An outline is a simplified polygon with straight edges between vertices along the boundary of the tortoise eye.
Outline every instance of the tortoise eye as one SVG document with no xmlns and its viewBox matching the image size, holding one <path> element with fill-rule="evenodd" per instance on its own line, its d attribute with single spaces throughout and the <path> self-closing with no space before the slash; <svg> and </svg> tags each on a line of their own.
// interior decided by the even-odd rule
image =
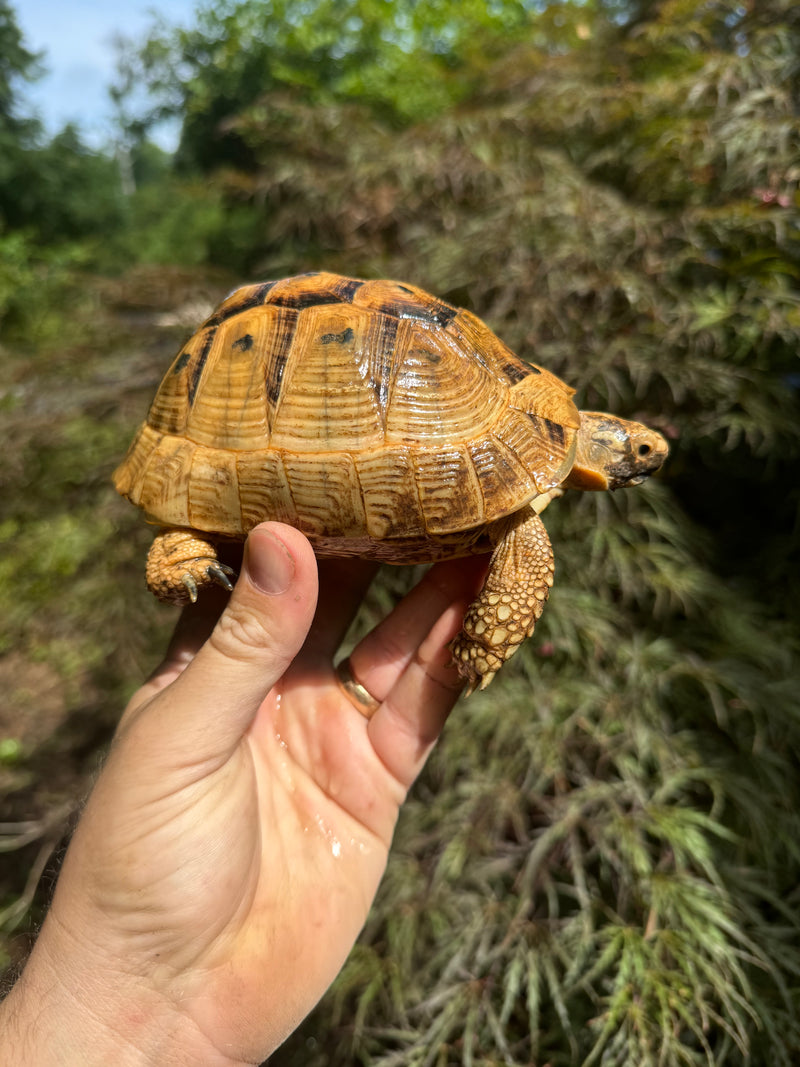
<svg viewBox="0 0 800 1067">
<path fill-rule="evenodd" d="M 647 444 L 641 444 L 638 449 L 638 454 L 640 457 L 644 457 L 648 455 L 651 451 L 651 446 Z"/>
</svg>

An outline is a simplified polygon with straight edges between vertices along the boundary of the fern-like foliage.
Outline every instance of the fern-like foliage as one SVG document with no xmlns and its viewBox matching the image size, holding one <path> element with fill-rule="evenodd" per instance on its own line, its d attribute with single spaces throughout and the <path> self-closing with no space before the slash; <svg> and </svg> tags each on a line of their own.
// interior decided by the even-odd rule
<svg viewBox="0 0 800 1067">
<path fill-rule="evenodd" d="M 277 1067 L 513 1067 L 789 1067 L 800 1059 L 800 669 L 800 195 L 800 21 L 791 0 L 566 4 L 465 4 L 462 24 L 454 6 L 348 0 L 291 5 L 247 0 L 207 12 L 195 32 L 149 42 L 141 76 L 187 102 L 180 161 L 193 173 L 170 178 L 170 197 L 143 192 L 130 209 L 155 215 L 175 193 L 177 212 L 127 245 L 163 251 L 182 240 L 187 263 L 206 258 L 252 280 L 317 269 L 411 281 L 480 314 L 517 353 L 549 367 L 576 387 L 580 405 L 648 421 L 669 436 L 673 451 L 662 476 L 649 485 L 613 495 L 568 494 L 544 512 L 556 553 L 556 585 L 536 633 L 487 691 L 460 704 L 403 813 L 380 898 L 334 990 L 304 1027 L 270 1061 Z M 127 600 L 82 561 L 98 554 L 114 505 L 98 508 L 80 448 L 93 439 L 84 420 L 43 449 L 32 444 L 5 478 L 22 502 L 4 526 L 8 576 L 28 597 L 10 597 L 6 635 L 23 627 L 38 651 L 51 634 L 46 596 L 55 571 L 72 567 L 87 610 L 72 631 L 137 632 L 94 654 L 113 658 L 113 687 L 98 661 L 92 678 L 118 696 L 120 674 L 152 623 L 132 624 Z M 372 594 L 362 629 L 399 594 L 412 577 L 389 568 Z M 52 510 L 70 477 L 78 510 L 72 520 L 36 512 L 38 499 Z M 142 542 L 119 547 L 114 582 L 138 566 Z M 35 463 L 56 472 L 37 494 L 21 492 Z M 481 26 L 491 8 L 491 47 L 482 51 L 465 27 Z M 265 28 L 264 13 L 292 8 L 295 22 Z M 428 9 L 440 53 L 412 61 L 432 41 Z M 380 20 L 408 16 L 409 37 Z M 442 82 L 422 85 L 417 68 Z"/>
<path fill-rule="evenodd" d="M 745 17 L 735 5 L 660 5 L 626 33 L 599 21 L 590 45 L 552 52 L 536 44 L 514 48 L 475 98 L 423 125 L 392 135 L 346 109 L 295 108 L 285 97 L 241 117 L 241 129 L 265 160 L 249 177 L 268 207 L 259 254 L 268 273 L 326 261 L 353 272 L 410 278 L 480 312 L 517 351 L 551 367 L 576 385 L 581 404 L 645 418 L 671 436 L 674 452 L 663 481 L 629 494 L 557 501 L 544 516 L 556 546 L 557 583 L 536 637 L 493 688 L 460 707 L 406 811 L 381 898 L 331 1000 L 273 1062 L 447 1065 L 536 1064 L 634 1067 L 793 1062 L 800 1053 L 797 876 L 800 869 L 797 762 L 800 734 L 797 589 L 798 413 L 796 353 L 800 336 L 795 26 Z M 324 162 L 298 149 L 319 143 Z"/>
</svg>

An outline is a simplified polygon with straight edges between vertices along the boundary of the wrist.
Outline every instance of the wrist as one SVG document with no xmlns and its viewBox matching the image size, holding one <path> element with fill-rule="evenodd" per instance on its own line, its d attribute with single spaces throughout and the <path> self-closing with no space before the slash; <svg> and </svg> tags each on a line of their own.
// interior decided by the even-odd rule
<svg viewBox="0 0 800 1067">
<path fill-rule="evenodd" d="M 158 994 L 130 976 L 94 961 L 90 965 L 54 944 L 46 924 L 21 977 L 0 1007 L 0 1062 L 14 1063 L 15 1067 L 104 1067 L 111 1062 L 117 1067 L 176 1067 L 192 1064 L 204 1067 L 231 1067 L 231 1061 L 209 1045 L 195 1025 Z"/>
</svg>

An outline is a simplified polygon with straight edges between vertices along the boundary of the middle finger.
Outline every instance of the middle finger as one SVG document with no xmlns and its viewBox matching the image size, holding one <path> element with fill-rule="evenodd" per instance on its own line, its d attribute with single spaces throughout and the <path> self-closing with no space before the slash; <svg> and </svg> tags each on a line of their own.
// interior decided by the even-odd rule
<svg viewBox="0 0 800 1067">
<path fill-rule="evenodd" d="M 337 650 L 341 644 L 379 567 L 375 563 L 358 559 L 340 558 L 319 560 L 319 592 L 316 612 L 306 640 L 291 669 L 297 668 L 306 673 L 309 669 L 330 668 Z"/>
<path fill-rule="evenodd" d="M 379 703 L 387 696 L 439 618 L 455 603 L 465 608 L 475 595 L 483 579 L 488 563 L 488 557 L 462 557 L 433 565 L 419 583 L 397 605 L 387 617 L 359 642 L 350 655 L 349 662 L 353 676 Z"/>
</svg>

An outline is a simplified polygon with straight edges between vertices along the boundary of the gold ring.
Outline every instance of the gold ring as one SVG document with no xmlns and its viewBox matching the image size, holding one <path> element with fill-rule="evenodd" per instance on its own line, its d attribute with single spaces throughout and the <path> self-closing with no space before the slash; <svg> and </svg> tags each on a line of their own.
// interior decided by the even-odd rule
<svg viewBox="0 0 800 1067">
<path fill-rule="evenodd" d="M 338 684 L 349 701 L 365 718 L 370 719 L 381 704 L 371 695 L 367 689 L 356 680 L 351 669 L 349 658 L 345 658 L 336 666 L 335 671 Z"/>
</svg>

